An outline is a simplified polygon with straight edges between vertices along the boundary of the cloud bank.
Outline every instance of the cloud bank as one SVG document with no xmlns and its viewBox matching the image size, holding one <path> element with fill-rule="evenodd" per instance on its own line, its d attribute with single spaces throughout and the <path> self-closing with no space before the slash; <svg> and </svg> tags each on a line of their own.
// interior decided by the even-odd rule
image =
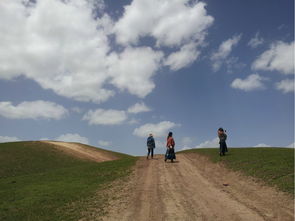
<svg viewBox="0 0 295 221">
<path fill-rule="evenodd" d="M 14 105 L 10 102 L 0 102 L 0 116 L 11 119 L 51 119 L 58 120 L 64 117 L 68 114 L 68 110 L 66 109 L 62 106 L 52 102 L 40 100 L 36 101 L 25 101 L 17 105 Z"/>
<path fill-rule="evenodd" d="M 0 136 L 0 143 L 10 142 L 19 141 L 21 140 L 17 137 L 4 136 Z"/>
</svg>

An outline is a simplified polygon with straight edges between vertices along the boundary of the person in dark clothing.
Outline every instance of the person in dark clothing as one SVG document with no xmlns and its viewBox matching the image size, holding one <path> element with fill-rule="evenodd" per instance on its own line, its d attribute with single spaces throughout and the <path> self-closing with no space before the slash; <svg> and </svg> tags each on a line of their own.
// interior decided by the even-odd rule
<svg viewBox="0 0 295 221">
<path fill-rule="evenodd" d="M 224 130 L 223 128 L 219 128 L 218 130 L 218 134 L 220 147 L 219 152 L 220 156 L 225 155 L 225 152 L 228 152 L 226 141 L 227 137 L 227 135 Z"/>
<path fill-rule="evenodd" d="M 174 150 L 175 144 L 174 140 L 172 136 L 173 136 L 173 133 L 171 132 L 170 131 L 167 137 L 167 141 L 166 146 L 167 148 L 165 156 L 165 161 L 167 161 L 167 159 L 170 159 L 173 164 L 173 160 L 176 159 L 175 152 Z"/>
<path fill-rule="evenodd" d="M 148 150 L 147 159 L 148 159 L 150 154 L 151 154 L 151 158 L 153 158 L 153 156 L 155 145 L 155 141 L 152 134 L 151 133 L 147 139 L 147 146 Z"/>
</svg>

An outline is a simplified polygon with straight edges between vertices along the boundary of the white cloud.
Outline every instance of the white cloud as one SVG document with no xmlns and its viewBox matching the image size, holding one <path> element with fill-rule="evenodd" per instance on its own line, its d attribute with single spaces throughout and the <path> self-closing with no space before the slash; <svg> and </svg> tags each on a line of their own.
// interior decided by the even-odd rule
<svg viewBox="0 0 295 221">
<path fill-rule="evenodd" d="M 264 39 L 261 37 L 259 37 L 259 32 L 257 32 L 253 38 L 252 37 L 248 43 L 248 45 L 252 48 L 256 48 L 260 45 L 264 43 Z"/>
<path fill-rule="evenodd" d="M 193 141 L 191 137 L 183 137 L 181 141 L 181 144 L 185 146 L 186 146 L 190 145 Z"/>
<path fill-rule="evenodd" d="M 129 107 L 127 111 L 129 112 L 127 113 L 132 113 L 136 114 L 142 112 L 148 112 L 152 110 L 142 102 L 141 103 L 137 103 L 130 107 Z"/>
<path fill-rule="evenodd" d="M 183 45 L 179 51 L 172 53 L 169 55 L 165 62 L 165 65 L 169 66 L 171 70 L 176 71 L 191 64 L 192 63 L 196 60 L 200 53 L 197 49 L 197 45 L 193 43 Z"/>
<path fill-rule="evenodd" d="M 241 34 L 239 35 L 235 35 L 231 38 L 222 42 L 217 51 L 213 53 L 210 59 L 212 62 L 212 67 L 214 71 L 218 71 L 221 67 L 224 62 L 230 54 L 234 46 L 235 47 L 237 45 L 240 40 L 242 35 Z"/>
<path fill-rule="evenodd" d="M 213 22 L 213 17 L 209 16 L 205 8 L 205 3 L 201 2 L 190 2 L 187 0 L 164 0 L 160 1 L 156 0 L 133 0 L 131 4 L 125 7 L 124 15 L 116 24 L 114 29 L 116 34 L 117 41 L 122 44 L 137 44 L 140 38 L 141 37 L 150 36 L 155 38 L 157 45 L 172 46 L 179 46 L 192 40 L 202 41 L 209 26 L 211 26 Z"/>
<path fill-rule="evenodd" d="M 163 65 L 162 61 L 164 56 L 161 46 L 173 47 L 177 51 L 168 56 L 166 63 L 173 70 L 177 70 L 190 64 L 196 59 L 200 52 L 196 49 L 204 40 L 208 29 L 212 24 L 214 19 L 207 14 L 204 3 L 195 1 L 181 0 L 134 0 L 126 7 L 123 15 L 116 23 L 108 14 L 104 12 L 105 6 L 102 0 L 53 0 L 31 1 L 15 0 L 13 1 L 0 1 L 0 78 L 10 80 L 22 75 L 38 83 L 42 88 L 53 90 L 56 94 L 80 101 L 100 103 L 105 101 L 114 96 L 117 90 L 126 91 L 141 98 L 152 92 L 155 86 L 152 78 Z M 158 47 L 157 51 L 142 45 L 135 48 L 131 47 L 128 43 L 136 43 L 140 37 L 153 36 Z M 115 34 L 117 41 L 130 46 L 120 48 L 116 51 L 109 45 L 112 40 L 111 34 Z M 109 88 L 109 83 L 116 87 Z"/>
<path fill-rule="evenodd" d="M 100 140 L 98 141 L 98 145 L 103 147 L 107 147 L 111 146 L 112 142 L 108 141 Z"/>
<path fill-rule="evenodd" d="M 269 147 L 271 146 L 263 143 L 261 143 L 254 146 L 255 147 Z"/>
<path fill-rule="evenodd" d="M 38 1 L 27 6 L 20 0 L 13 1 L 0 1 L 0 25 L 1 29 L 0 42 L 0 77 L 6 79 L 11 79 L 22 74 L 28 78 L 36 81 L 45 89 L 51 89 L 57 94 L 81 101 L 87 101 L 102 102 L 114 95 L 114 92 L 103 88 L 104 84 L 110 78 L 107 72 L 106 59 L 106 55 L 109 51 L 108 40 L 105 35 L 104 30 L 93 17 L 92 11 L 93 7 L 89 2 L 80 0 L 76 1 L 72 0 L 65 1 L 55 0 L 46 0 Z"/>
<path fill-rule="evenodd" d="M 220 146 L 219 145 L 219 138 L 217 137 L 211 140 L 208 140 L 204 142 L 201 143 L 194 148 L 202 148 L 205 147 L 203 148 L 213 147 L 211 148 L 216 147 Z"/>
<path fill-rule="evenodd" d="M 163 137 L 167 135 L 169 131 L 170 130 L 178 125 L 172 122 L 168 121 L 162 121 L 162 122 L 155 124 L 150 123 L 146 124 L 143 125 L 138 128 L 135 128 L 134 132 L 133 130 L 133 135 L 135 135 L 141 137 L 146 137 L 151 133 L 152 133 L 154 137 Z"/>
<path fill-rule="evenodd" d="M 133 118 L 129 120 L 128 123 L 128 124 L 132 125 L 137 124 L 141 121 L 138 119 Z"/>
<path fill-rule="evenodd" d="M 47 141 L 45 140 L 50 140 L 50 139 L 46 137 L 43 137 L 38 140 L 42 141 L 41 140 Z"/>
<path fill-rule="evenodd" d="M 0 136 L 0 143 L 12 142 L 16 141 L 20 141 L 20 139 L 16 137 L 2 136 Z"/>
<path fill-rule="evenodd" d="M 181 146 L 182 146 L 181 150 L 184 150 L 191 149 L 191 145 L 193 141 L 194 140 L 190 137 L 183 137 L 181 140 Z"/>
<path fill-rule="evenodd" d="M 68 112 L 63 106 L 62 106 L 55 103 L 46 101 L 39 100 L 37 101 L 30 101 L 32 102 L 25 101 L 15 106 L 10 102 L 0 102 L 0 116 L 11 119 L 53 119 L 57 120 L 62 118 L 69 113 Z"/>
<path fill-rule="evenodd" d="M 130 93 L 142 98 L 148 94 L 154 89 L 155 85 L 151 79 L 152 77 L 160 67 L 160 62 L 163 56 L 163 52 L 158 52 L 153 50 L 149 47 L 145 47 L 135 48 L 128 47 L 119 55 L 115 53 L 111 54 L 108 61 L 110 65 L 109 71 L 112 77 L 111 83 L 121 90 L 126 90 Z"/>
<path fill-rule="evenodd" d="M 253 62 L 252 67 L 253 71 L 254 70 L 277 71 L 283 74 L 294 74 L 294 41 L 290 43 L 286 43 L 281 41 L 278 41 L 272 44 L 271 44 L 270 48 L 264 52 Z"/>
<path fill-rule="evenodd" d="M 278 81 L 275 85 L 277 90 L 279 90 L 283 92 L 284 93 L 294 92 L 294 79 L 286 79 L 284 80 L 283 80 L 279 82 Z"/>
<path fill-rule="evenodd" d="M 82 119 L 88 121 L 89 124 L 92 125 L 115 125 L 122 124 L 127 118 L 125 111 L 109 109 L 110 110 L 101 109 L 97 109 L 93 111 L 93 110 L 88 111 L 83 117 Z"/>
<path fill-rule="evenodd" d="M 295 142 L 293 143 L 292 143 L 286 147 L 292 148 L 295 148 Z"/>
<path fill-rule="evenodd" d="M 73 107 L 72 106 L 71 111 L 77 113 L 82 113 L 83 112 L 83 108 L 77 107 Z"/>
<path fill-rule="evenodd" d="M 61 135 L 60 136 L 54 139 L 54 140 L 68 142 L 76 142 L 85 144 L 89 144 L 89 142 L 88 138 L 81 136 L 80 135 L 76 133 L 72 134 L 73 133 L 69 133 Z"/>
<path fill-rule="evenodd" d="M 249 75 L 247 78 L 243 79 L 238 78 L 234 80 L 231 84 L 231 87 L 237 89 L 243 90 L 246 91 L 251 91 L 255 90 L 264 89 L 265 87 L 263 83 L 263 81 L 267 80 L 266 78 L 259 76 L 261 75 L 255 74 L 251 74 L 253 75 Z"/>
</svg>

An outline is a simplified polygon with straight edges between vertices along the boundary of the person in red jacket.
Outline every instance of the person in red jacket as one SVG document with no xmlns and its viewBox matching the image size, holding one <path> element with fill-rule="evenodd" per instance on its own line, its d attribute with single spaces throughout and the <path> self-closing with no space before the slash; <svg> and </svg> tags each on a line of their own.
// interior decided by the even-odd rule
<svg viewBox="0 0 295 221">
<path fill-rule="evenodd" d="M 167 159 L 170 159 L 173 164 L 173 160 L 176 159 L 174 148 L 175 146 L 175 142 L 172 136 L 173 136 L 173 133 L 171 132 L 169 132 L 167 137 L 167 141 L 166 146 L 167 148 L 165 156 L 165 161 L 167 161 Z"/>
</svg>

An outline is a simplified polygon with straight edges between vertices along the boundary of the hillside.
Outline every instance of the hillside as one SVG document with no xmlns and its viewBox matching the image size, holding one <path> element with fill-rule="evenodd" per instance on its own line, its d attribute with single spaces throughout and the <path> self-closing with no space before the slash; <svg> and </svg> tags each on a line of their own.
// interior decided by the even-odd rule
<svg viewBox="0 0 295 221">
<path fill-rule="evenodd" d="M 244 174 L 250 176 L 255 177 L 264 182 L 268 185 L 277 187 L 282 191 L 287 192 L 294 195 L 294 148 L 279 148 L 275 147 L 273 148 L 267 147 L 269 148 L 231 148 L 224 158 L 218 155 L 218 149 L 214 148 L 203 148 L 193 149 L 180 152 L 183 153 L 195 153 L 203 155 L 208 157 L 212 161 L 216 163 L 221 163 L 225 165 L 232 170 L 236 171 L 240 171 Z"/>
<path fill-rule="evenodd" d="M 132 166 L 135 162 L 136 158 L 126 155 L 100 149 L 86 145 L 76 143 L 32 141 L 34 142 L 23 142 L 1 143 L 0 146 L 0 220 L 77 220 L 79 218 L 94 194 L 99 194 L 101 189 L 113 181 L 129 174 Z M 101 196 L 99 201 L 96 202 L 99 209 L 108 200 Z"/>
</svg>

